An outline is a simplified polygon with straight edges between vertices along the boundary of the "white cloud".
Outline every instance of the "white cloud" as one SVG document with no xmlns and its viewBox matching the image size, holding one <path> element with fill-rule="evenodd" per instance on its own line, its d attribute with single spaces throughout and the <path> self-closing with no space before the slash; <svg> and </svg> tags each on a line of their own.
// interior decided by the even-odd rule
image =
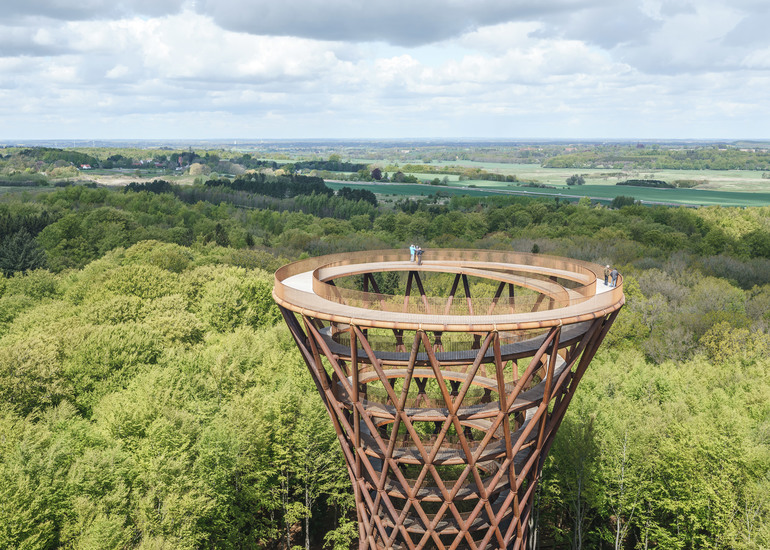
<svg viewBox="0 0 770 550">
<path fill-rule="evenodd" d="M 470 2 L 463 0 L 423 0 L 417 3 L 410 0 L 370 0 L 363 2 L 352 0 L 291 0 L 287 2 L 263 4 L 255 8 L 253 2 L 246 0 L 200 0 L 197 4 L 202 13 L 210 15 L 224 28 L 264 35 L 302 36 L 322 40 L 342 40 L 358 42 L 378 41 L 405 46 L 412 46 L 439 42 L 483 26 L 518 20 L 526 21 L 561 12 L 570 12 L 593 3 L 589 0 L 551 0 L 546 3 L 537 3 L 526 0 L 477 0 Z"/>
<path fill-rule="evenodd" d="M 135 15 L 154 16 L 159 16 L 176 13 L 184 6 L 187 0 L 39 0 L 19 1 L 8 2 L 3 5 L 3 16 L 6 21 L 25 20 L 40 18 L 69 21 L 90 20 L 102 20 Z"/>
<path fill-rule="evenodd" d="M 763 35 L 741 40 L 741 33 L 756 27 L 753 16 L 769 22 L 770 9 L 750 0 L 723 1 L 649 0 L 619 4 L 609 0 L 562 0 L 541 5 L 525 2 L 430 0 L 416 4 L 401 0 L 368 2 L 307 0 L 260 6 L 238 0 L 207 1 L 125 2 L 48 0 L 15 6 L 0 28 L 0 138 L 78 135 L 85 137 L 303 137 L 495 136 L 586 137 L 692 137 L 698 132 L 720 137 L 721 127 L 736 137 L 766 134 L 769 112 L 764 95 L 770 76 L 770 39 Z"/>
<path fill-rule="evenodd" d="M 618 54 L 625 60 L 648 73 L 691 73 L 726 70 L 736 67 L 740 60 L 740 52 L 723 45 L 723 39 L 744 17 L 739 11 L 727 6 L 699 5 L 695 10 L 678 13 L 664 20 L 658 29 L 650 35 L 648 43 L 641 47 L 618 48 Z"/>
<path fill-rule="evenodd" d="M 118 64 L 109 70 L 105 75 L 106 78 L 111 79 L 119 79 L 124 77 L 128 75 L 130 71 L 128 67 L 122 64 Z"/>
<path fill-rule="evenodd" d="M 525 22 L 508 22 L 491 25 L 476 29 L 461 36 L 456 41 L 464 47 L 493 54 L 499 54 L 514 49 L 524 49 L 530 46 L 533 42 L 532 34 L 543 29 L 543 23 L 536 21 L 527 21 Z"/>
</svg>

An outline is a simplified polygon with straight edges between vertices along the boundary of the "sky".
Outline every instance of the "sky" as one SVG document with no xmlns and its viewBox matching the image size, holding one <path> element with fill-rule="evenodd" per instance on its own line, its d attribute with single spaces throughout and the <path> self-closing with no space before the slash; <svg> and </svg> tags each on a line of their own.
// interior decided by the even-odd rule
<svg viewBox="0 0 770 550">
<path fill-rule="evenodd" d="M 554 139 L 770 139 L 770 2 L 764 0 L 328 0 L 0 0 L 0 140 L 65 139 L 352 139 L 447 138 Z"/>
</svg>

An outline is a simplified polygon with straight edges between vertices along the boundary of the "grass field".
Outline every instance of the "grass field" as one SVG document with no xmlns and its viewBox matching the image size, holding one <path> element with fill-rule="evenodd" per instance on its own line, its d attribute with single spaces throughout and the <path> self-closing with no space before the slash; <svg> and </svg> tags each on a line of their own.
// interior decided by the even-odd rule
<svg viewBox="0 0 770 550">
<path fill-rule="evenodd" d="M 594 200 L 609 201 L 619 195 L 630 196 L 645 203 L 676 204 L 699 206 L 717 205 L 730 206 L 770 206 L 770 179 L 763 178 L 760 171 L 721 171 L 629 170 L 621 172 L 608 169 L 544 169 L 538 164 L 513 164 L 467 161 L 450 162 L 432 162 L 430 166 L 459 166 L 479 168 L 489 172 L 516 176 L 520 183 L 500 182 L 484 180 L 460 180 L 458 176 L 432 173 L 414 173 L 420 180 L 447 179 L 447 185 L 395 184 L 326 181 L 328 186 L 336 190 L 343 186 L 371 190 L 389 202 L 405 196 L 420 198 L 436 194 L 482 196 L 502 194 L 542 197 L 558 196 L 574 200 L 586 195 Z M 114 186 L 125 185 L 131 181 L 150 181 L 159 177 L 181 185 L 193 183 L 194 176 L 160 171 L 110 170 L 94 170 L 78 174 L 81 181 L 94 181 L 102 185 Z M 624 186 L 617 186 L 616 182 L 631 179 L 656 179 L 672 182 L 679 180 L 692 180 L 703 182 L 693 189 L 660 189 Z M 585 177 L 586 185 L 569 187 L 565 180 L 574 173 Z M 534 182 L 551 186 L 554 188 L 521 187 L 521 182 Z M 0 188 L 0 195 L 20 188 Z M 382 165 L 386 163 L 369 161 L 369 163 Z"/>
<path fill-rule="evenodd" d="M 535 197 L 558 197 L 575 200 L 585 196 L 598 201 L 609 202 L 618 195 L 630 196 L 647 204 L 685 205 L 692 206 L 710 206 L 714 205 L 747 207 L 770 205 L 770 192 L 756 193 L 694 189 L 662 189 L 609 185 L 587 185 L 571 187 L 564 186 L 557 189 L 550 189 L 518 187 L 514 184 L 504 184 L 497 182 L 467 181 L 465 182 L 452 182 L 447 186 L 435 186 L 422 184 L 397 184 L 342 182 L 327 182 L 327 185 L 335 190 L 345 186 L 352 188 L 369 190 L 381 196 L 387 195 L 418 197 L 431 195 L 437 192 L 450 195 L 488 196 L 498 194 L 510 194 Z M 477 184 L 478 188 L 461 187 L 469 184 Z"/>
<path fill-rule="evenodd" d="M 19 194 L 35 195 L 36 194 L 50 192 L 54 190 L 54 187 L 30 187 L 8 186 L 0 186 L 0 196 L 11 193 L 18 195 Z"/>
<path fill-rule="evenodd" d="M 542 168 L 539 164 L 512 164 L 466 161 L 431 162 L 431 166 L 459 166 L 479 168 L 489 172 L 516 176 L 520 182 L 533 182 L 553 186 L 555 189 L 522 187 L 516 183 L 481 180 L 459 180 L 457 175 L 448 175 L 448 186 L 428 186 L 427 189 L 454 189 L 450 193 L 455 195 L 457 190 L 464 189 L 461 193 L 479 195 L 481 191 L 496 194 L 510 193 L 529 196 L 561 196 L 567 198 L 586 196 L 596 200 L 609 201 L 620 195 L 633 197 L 646 203 L 679 204 L 699 206 L 717 205 L 730 206 L 770 206 L 770 179 L 762 177 L 762 172 L 733 170 L 727 171 L 661 170 L 563 169 Z M 693 189 L 658 189 L 641 187 L 619 186 L 615 184 L 628 179 L 655 179 L 671 182 L 678 180 L 692 180 L 703 182 Z M 396 188 L 389 186 L 387 193 L 418 196 L 424 186 L 409 185 Z M 587 185 L 570 187 L 566 185 L 566 179 L 573 174 L 581 174 Z M 444 178 L 444 174 L 426 173 L 413 173 L 420 179 Z M 379 194 L 386 192 L 365 187 Z M 436 191 L 422 191 L 423 196 Z"/>
<path fill-rule="evenodd" d="M 401 184 L 379 183 L 351 182 L 335 182 L 326 180 L 326 185 L 332 189 L 337 190 L 343 187 L 348 187 L 354 189 L 365 189 L 382 196 L 393 195 L 399 197 L 409 196 L 412 197 L 424 197 L 435 194 L 439 192 L 446 195 L 488 196 L 493 195 L 500 194 L 500 190 L 488 189 L 470 189 L 458 187 L 446 186 L 436 186 L 424 184 Z"/>
<path fill-rule="evenodd" d="M 585 185 L 562 190 L 533 189 L 532 192 L 543 192 L 547 196 L 587 196 L 591 198 L 610 201 L 618 195 L 630 196 L 645 203 L 654 204 L 661 204 L 705 206 L 717 205 L 728 206 L 759 206 L 770 205 L 770 193 L 752 193 L 725 191 L 716 191 L 697 189 L 659 189 L 639 187 L 600 185 Z"/>
</svg>

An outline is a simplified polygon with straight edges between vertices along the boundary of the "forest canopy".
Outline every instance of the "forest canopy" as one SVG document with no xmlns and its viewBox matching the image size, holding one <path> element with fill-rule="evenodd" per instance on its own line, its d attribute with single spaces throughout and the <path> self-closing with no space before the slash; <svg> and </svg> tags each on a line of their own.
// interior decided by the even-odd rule
<svg viewBox="0 0 770 550">
<path fill-rule="evenodd" d="M 582 382 L 546 463 L 538 503 L 539 540 L 555 548 L 764 548 L 770 538 L 770 208 L 682 208 L 596 205 L 514 197 L 404 199 L 391 208 L 359 198 L 318 193 L 279 197 L 229 185 L 155 185 L 115 189 L 69 186 L 43 193 L 3 194 L 0 210 L 0 444 L 0 546 L 34 548 L 287 548 L 298 546 L 349 548 L 357 535 L 351 489 L 336 438 L 311 381 L 271 299 L 272 272 L 286 262 L 311 255 L 367 249 L 421 247 L 489 248 L 563 255 L 619 267 L 628 301 Z"/>
</svg>

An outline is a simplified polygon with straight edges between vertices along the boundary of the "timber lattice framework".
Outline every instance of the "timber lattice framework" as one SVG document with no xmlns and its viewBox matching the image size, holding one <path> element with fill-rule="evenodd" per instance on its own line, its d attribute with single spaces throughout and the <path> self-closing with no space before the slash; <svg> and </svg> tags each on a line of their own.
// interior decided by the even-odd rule
<svg viewBox="0 0 770 550">
<path fill-rule="evenodd" d="M 621 276 L 616 287 L 604 286 L 602 266 L 565 258 L 496 251 L 439 249 L 426 251 L 419 266 L 403 251 L 370 251 L 317 257 L 289 264 L 276 271 L 273 295 L 302 354 L 338 435 L 355 493 L 361 548 L 444 549 L 527 548 L 535 493 L 542 465 L 577 385 L 624 302 Z"/>
</svg>

